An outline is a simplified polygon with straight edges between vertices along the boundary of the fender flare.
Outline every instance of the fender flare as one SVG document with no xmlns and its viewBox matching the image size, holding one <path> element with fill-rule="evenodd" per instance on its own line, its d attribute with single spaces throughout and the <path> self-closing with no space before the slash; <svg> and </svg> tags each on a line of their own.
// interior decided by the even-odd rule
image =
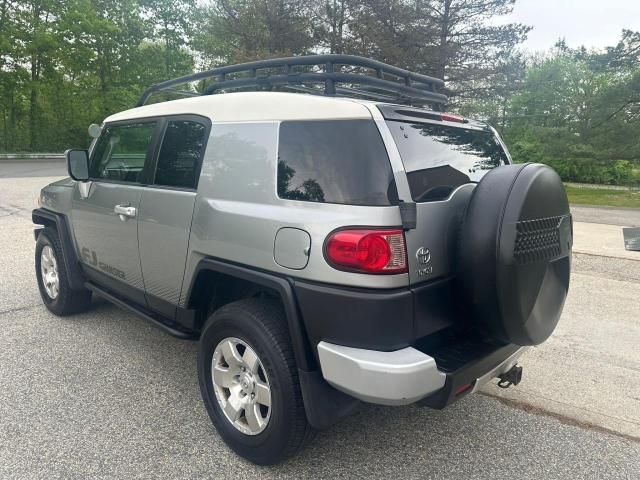
<svg viewBox="0 0 640 480">
<path fill-rule="evenodd" d="M 300 316 L 292 285 L 288 279 L 279 276 L 211 258 L 204 258 L 199 262 L 194 271 L 186 296 L 188 305 L 191 298 L 194 286 L 200 272 L 205 271 L 213 271 L 234 277 L 263 286 L 275 291 L 280 295 L 283 305 L 297 365 L 304 370 L 313 370 L 316 366 Z"/>
<path fill-rule="evenodd" d="M 32 220 L 34 224 L 41 225 L 55 225 L 64 254 L 63 260 L 68 276 L 69 284 L 72 290 L 80 290 L 84 289 L 85 279 L 80 264 L 71 233 L 70 225 L 65 215 L 42 208 L 37 208 L 32 211 Z M 34 234 L 36 241 L 42 229 L 36 228 Z"/>
<path fill-rule="evenodd" d="M 323 429 L 327 428 L 354 410 L 360 402 L 356 399 L 333 388 L 324 379 L 314 356 L 302 321 L 293 287 L 293 279 L 211 258 L 205 258 L 200 261 L 195 269 L 186 296 L 187 300 L 191 298 L 192 291 L 199 273 L 207 270 L 217 272 L 261 285 L 275 291 L 280 295 L 284 308 L 297 367 L 302 394 L 308 421 L 315 429 Z"/>
</svg>

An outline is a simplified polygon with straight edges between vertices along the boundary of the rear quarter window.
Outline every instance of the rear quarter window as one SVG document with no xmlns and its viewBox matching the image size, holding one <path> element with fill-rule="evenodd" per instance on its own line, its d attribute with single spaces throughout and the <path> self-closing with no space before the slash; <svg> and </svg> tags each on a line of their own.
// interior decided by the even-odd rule
<svg viewBox="0 0 640 480">
<path fill-rule="evenodd" d="M 417 202 L 444 200 L 458 187 L 467 183 L 479 182 L 486 172 L 508 162 L 506 153 L 490 129 L 474 129 L 427 123 L 412 123 L 396 121 L 387 122 L 400 153 L 406 172 L 413 200 Z"/>
<path fill-rule="evenodd" d="M 397 191 L 387 152 L 377 127 L 372 120 L 329 120 L 327 121 L 285 121 L 280 124 L 277 176 L 277 190 L 279 198 L 311 202 L 374 206 L 385 206 L 397 204 L 398 200 Z"/>
</svg>

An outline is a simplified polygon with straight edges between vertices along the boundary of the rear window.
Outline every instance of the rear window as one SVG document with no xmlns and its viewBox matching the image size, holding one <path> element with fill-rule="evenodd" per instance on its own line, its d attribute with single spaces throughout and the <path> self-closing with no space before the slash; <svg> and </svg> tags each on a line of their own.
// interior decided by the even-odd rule
<svg viewBox="0 0 640 480">
<path fill-rule="evenodd" d="M 398 147 L 406 172 L 413 200 L 419 202 L 445 200 L 457 186 L 472 182 L 478 182 L 487 171 L 504 164 L 508 163 L 506 153 L 491 130 L 475 130 L 435 124 L 388 121 L 387 123 Z"/>
<path fill-rule="evenodd" d="M 391 166 L 380 133 L 372 120 L 331 120 L 327 121 L 289 121 L 280 123 L 277 183 L 278 197 L 285 199 L 314 202 L 375 206 L 385 206 L 397 204 L 398 196 Z"/>
</svg>

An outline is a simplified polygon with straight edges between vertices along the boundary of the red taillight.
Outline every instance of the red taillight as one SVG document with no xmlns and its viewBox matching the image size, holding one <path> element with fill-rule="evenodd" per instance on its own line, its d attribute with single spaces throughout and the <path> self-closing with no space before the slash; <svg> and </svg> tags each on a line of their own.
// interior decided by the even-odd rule
<svg viewBox="0 0 640 480">
<path fill-rule="evenodd" d="M 448 113 L 445 113 L 441 114 L 441 119 L 444 121 L 454 122 L 461 123 L 466 123 L 467 121 L 466 119 L 460 116 L 453 114 Z"/>
<path fill-rule="evenodd" d="M 361 229 L 350 229 L 335 232 L 327 238 L 325 251 L 327 259 L 331 265 L 337 268 L 369 273 L 390 274 L 403 273 L 407 271 L 406 250 L 404 235 L 403 231 L 398 229 L 381 230 Z"/>
</svg>

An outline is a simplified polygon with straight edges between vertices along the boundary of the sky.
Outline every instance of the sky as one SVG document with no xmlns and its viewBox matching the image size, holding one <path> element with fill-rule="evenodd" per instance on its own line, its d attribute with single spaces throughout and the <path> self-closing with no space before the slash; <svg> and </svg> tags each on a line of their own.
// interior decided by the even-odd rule
<svg viewBox="0 0 640 480">
<path fill-rule="evenodd" d="M 512 14 L 503 19 L 507 21 L 523 23 L 534 27 L 522 47 L 531 51 L 545 51 L 552 47 L 558 38 L 564 37 L 570 47 L 582 46 L 600 48 L 617 44 L 623 28 L 640 31 L 640 0 L 517 0 Z"/>
</svg>

